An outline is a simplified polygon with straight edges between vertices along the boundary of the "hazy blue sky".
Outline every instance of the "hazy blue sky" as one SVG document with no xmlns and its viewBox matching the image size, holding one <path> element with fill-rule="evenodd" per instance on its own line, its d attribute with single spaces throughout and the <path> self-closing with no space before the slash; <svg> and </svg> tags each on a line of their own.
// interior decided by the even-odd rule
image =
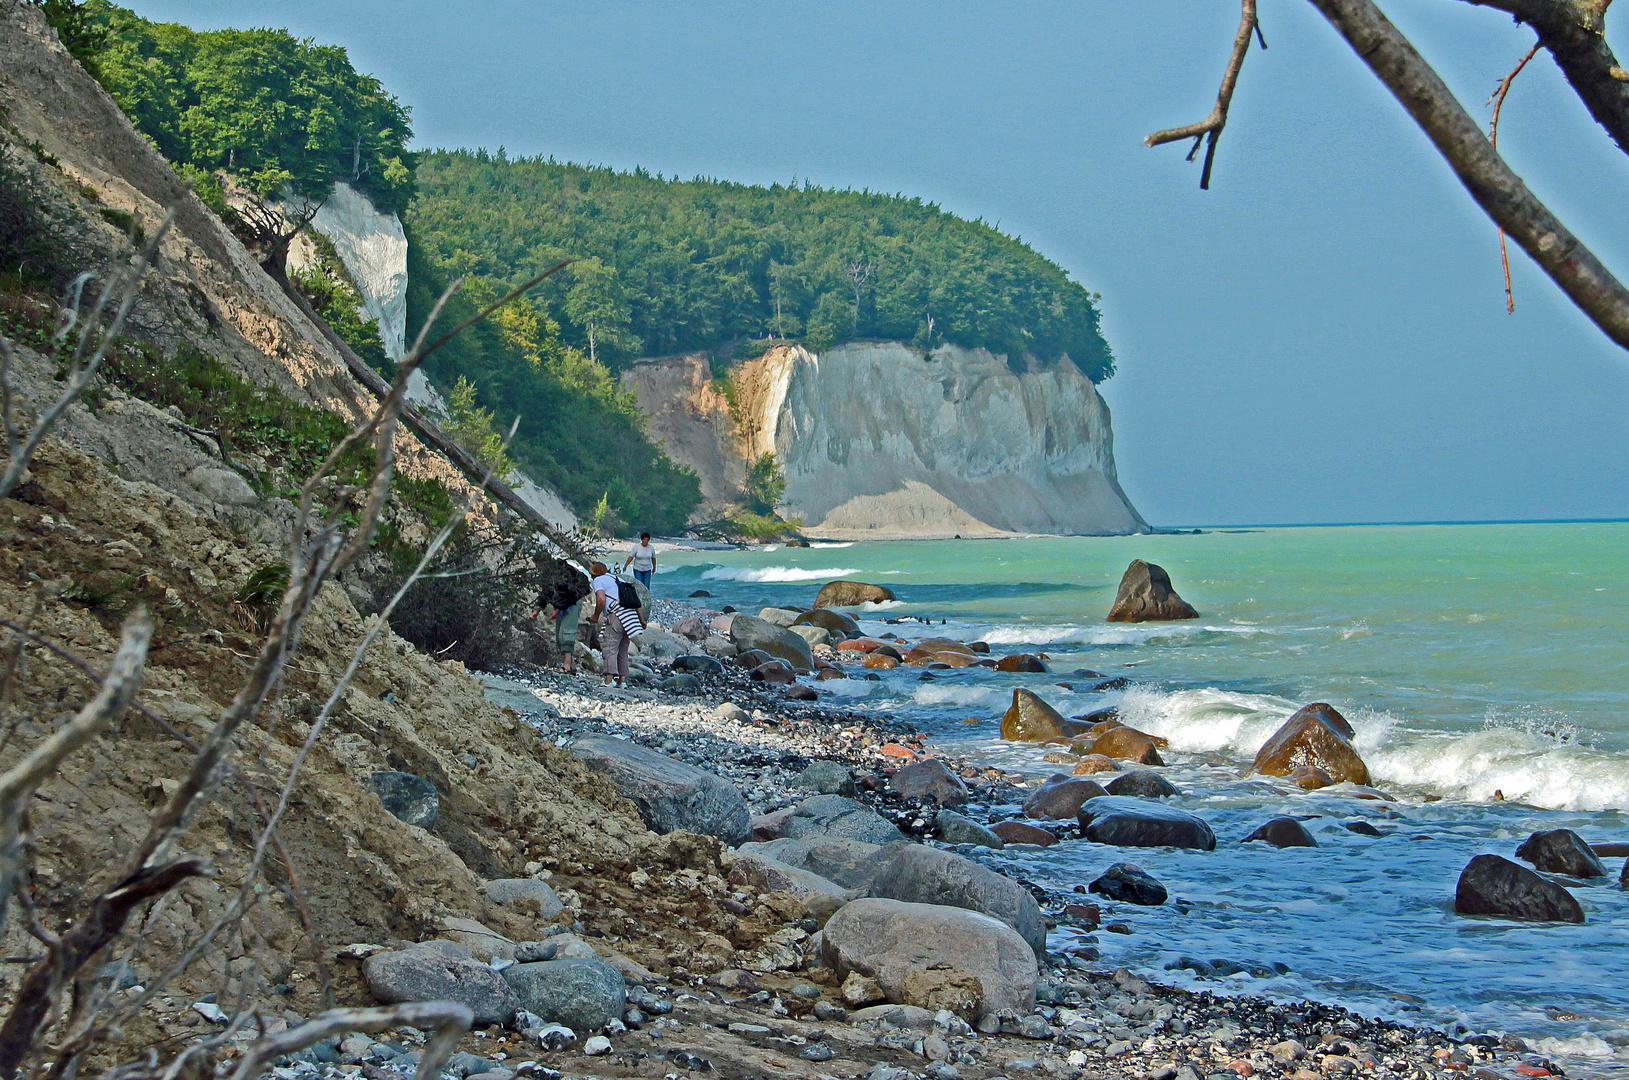
<svg viewBox="0 0 1629 1080">
<path fill-rule="evenodd" d="M 1517 313 L 1505 314 L 1494 231 L 1415 128 L 1306 0 L 1262 0 L 1268 51 L 1250 53 L 1209 193 L 1179 147 L 1143 148 L 1146 132 L 1198 119 L 1209 109 L 1237 19 L 1237 6 L 1217 0 L 1018 2 L 687 2 L 504 3 L 494 0 L 137 0 L 140 13 L 202 27 L 271 25 L 339 44 L 412 107 L 419 146 L 506 146 L 508 152 L 753 182 L 793 179 L 917 194 L 1022 236 L 1101 296 L 1106 328 L 1121 370 L 1103 389 L 1113 408 L 1120 475 L 1135 504 L 1156 524 L 1629 516 L 1629 355 L 1607 343 L 1513 247 Z M 1629 272 L 1629 162 L 1592 122 L 1543 55 L 1517 81 L 1501 121 L 1501 147 L 1533 188 L 1621 275 Z M 1384 0 L 1385 7 L 1480 118 L 1489 92 L 1533 40 L 1501 14 L 1450 0 Z"/>
</svg>

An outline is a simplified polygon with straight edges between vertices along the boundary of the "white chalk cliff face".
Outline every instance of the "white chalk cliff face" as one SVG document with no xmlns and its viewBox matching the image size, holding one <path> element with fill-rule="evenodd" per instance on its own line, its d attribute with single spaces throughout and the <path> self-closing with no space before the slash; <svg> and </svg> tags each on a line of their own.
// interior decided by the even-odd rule
<svg viewBox="0 0 1629 1080">
<path fill-rule="evenodd" d="M 359 290 L 366 316 L 377 320 L 386 353 L 394 360 L 404 355 L 407 283 L 407 242 L 402 224 L 396 213 L 382 214 L 365 194 L 338 180 L 312 219 L 312 228 L 331 241 Z"/>
<path fill-rule="evenodd" d="M 701 357 L 638 364 L 625 376 L 670 454 L 699 471 L 708 498 L 725 498 L 743 459 L 772 451 L 782 463 L 788 483 L 780 511 L 802 518 L 809 534 L 837 538 L 989 535 L 1002 533 L 1125 534 L 1149 529 L 1119 486 L 1113 457 L 1110 412 L 1090 380 L 1071 364 L 1033 364 L 1021 375 L 986 350 L 941 346 L 928 357 L 897 342 L 847 343 L 817 356 L 798 346 L 779 347 L 741 366 L 734 375 L 737 398 L 734 453 L 697 454 L 704 428 L 718 427 L 704 400 L 672 394 L 677 386 L 702 380 L 675 378 L 675 371 L 706 363 Z"/>
</svg>

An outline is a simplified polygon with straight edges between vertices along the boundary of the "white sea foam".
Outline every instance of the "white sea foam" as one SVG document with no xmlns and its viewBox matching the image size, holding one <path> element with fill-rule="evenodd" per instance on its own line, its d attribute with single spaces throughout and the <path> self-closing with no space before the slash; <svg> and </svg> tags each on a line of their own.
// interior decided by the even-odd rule
<svg viewBox="0 0 1629 1080">
<path fill-rule="evenodd" d="M 778 566 L 754 568 L 714 566 L 702 572 L 700 578 L 704 580 L 770 583 L 780 583 L 839 578 L 859 572 L 850 568 L 805 568 Z"/>
<path fill-rule="evenodd" d="M 1133 686 L 1124 691 L 1116 705 L 1125 724 L 1170 740 L 1172 749 L 1182 753 L 1225 752 L 1244 758 L 1252 758 L 1256 750 L 1297 706 L 1293 702 L 1269 695 L 1248 694 L 1210 688 L 1170 692 L 1153 688 Z"/>
<path fill-rule="evenodd" d="M 1450 797 L 1473 801 L 1490 801 L 1498 791 L 1504 798 L 1546 808 L 1584 811 L 1613 809 L 1629 805 L 1629 761 L 1582 745 L 1514 727 L 1492 727 L 1476 732 L 1453 735 L 1414 734 L 1394 738 L 1385 745 L 1363 755 L 1377 781 L 1415 785 Z"/>
</svg>

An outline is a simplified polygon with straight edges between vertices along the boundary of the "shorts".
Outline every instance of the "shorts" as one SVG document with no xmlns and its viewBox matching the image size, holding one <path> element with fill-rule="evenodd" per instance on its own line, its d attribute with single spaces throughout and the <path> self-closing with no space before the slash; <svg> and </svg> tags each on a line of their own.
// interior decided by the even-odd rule
<svg viewBox="0 0 1629 1080">
<path fill-rule="evenodd" d="M 564 611 L 556 621 L 555 636 L 556 643 L 563 652 L 569 652 L 576 644 L 583 601 L 579 600 Z"/>
</svg>

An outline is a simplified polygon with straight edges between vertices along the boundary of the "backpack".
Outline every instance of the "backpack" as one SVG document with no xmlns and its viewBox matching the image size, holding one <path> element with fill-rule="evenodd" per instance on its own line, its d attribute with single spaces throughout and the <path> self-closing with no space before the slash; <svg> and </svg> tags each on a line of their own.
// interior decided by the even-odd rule
<svg viewBox="0 0 1629 1080">
<path fill-rule="evenodd" d="M 633 583 L 617 578 L 618 594 L 617 598 L 620 605 L 628 610 L 640 610 L 641 604 L 637 590 Z"/>
</svg>

